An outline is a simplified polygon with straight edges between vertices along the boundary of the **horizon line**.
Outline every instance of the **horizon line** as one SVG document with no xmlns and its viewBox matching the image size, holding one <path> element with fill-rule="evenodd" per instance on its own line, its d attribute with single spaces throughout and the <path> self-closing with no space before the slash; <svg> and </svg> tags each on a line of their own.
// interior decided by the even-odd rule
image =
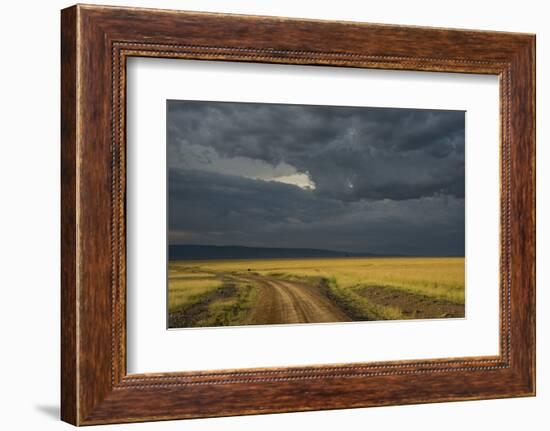
<svg viewBox="0 0 550 431">
<path fill-rule="evenodd" d="M 305 246 L 301 247 L 288 247 L 266 246 L 254 246 L 231 244 L 216 245 L 208 244 L 184 243 L 179 243 L 177 244 L 167 244 L 168 247 L 178 246 L 213 247 L 219 247 L 217 248 L 228 247 L 254 248 L 263 249 L 275 249 L 298 250 L 305 250 L 320 251 L 340 253 L 352 255 L 352 256 L 341 256 L 342 257 L 369 257 L 367 256 L 353 256 L 354 255 L 369 255 L 373 257 L 465 257 L 465 253 L 451 254 L 429 254 L 423 253 L 419 254 L 395 253 L 380 253 L 368 251 L 353 252 L 344 250 L 340 250 L 329 248 L 325 248 L 309 247 Z M 177 259 L 170 259 L 168 256 L 168 260 L 179 260 Z"/>
</svg>

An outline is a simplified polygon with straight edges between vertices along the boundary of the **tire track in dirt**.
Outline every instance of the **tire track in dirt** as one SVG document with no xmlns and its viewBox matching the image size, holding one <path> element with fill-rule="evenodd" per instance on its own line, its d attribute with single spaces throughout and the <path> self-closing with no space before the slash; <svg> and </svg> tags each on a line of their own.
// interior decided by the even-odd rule
<svg viewBox="0 0 550 431">
<path fill-rule="evenodd" d="M 270 277 L 250 276 L 239 279 L 255 285 L 258 290 L 258 296 L 257 301 L 247 320 L 246 324 L 251 324 L 255 325 L 264 324 L 318 323 L 352 321 L 342 310 L 315 287 L 303 283 Z"/>
</svg>

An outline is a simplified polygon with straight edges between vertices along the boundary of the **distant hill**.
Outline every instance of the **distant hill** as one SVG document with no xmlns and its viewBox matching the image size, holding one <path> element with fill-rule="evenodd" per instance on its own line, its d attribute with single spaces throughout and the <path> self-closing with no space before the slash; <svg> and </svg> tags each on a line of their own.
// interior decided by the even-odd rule
<svg viewBox="0 0 550 431">
<path fill-rule="evenodd" d="M 199 260 L 222 259 L 274 258 L 291 258 L 354 257 L 361 257 L 376 256 L 378 255 L 367 253 L 350 253 L 339 251 L 319 249 L 299 248 L 272 248 L 262 247 L 228 246 L 195 245 L 170 245 L 168 250 L 169 254 L 169 260 Z"/>
</svg>

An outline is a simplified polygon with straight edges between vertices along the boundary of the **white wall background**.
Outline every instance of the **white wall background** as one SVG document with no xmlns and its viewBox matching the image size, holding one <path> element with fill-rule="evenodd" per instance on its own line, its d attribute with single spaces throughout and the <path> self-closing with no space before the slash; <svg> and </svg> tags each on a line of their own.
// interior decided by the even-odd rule
<svg viewBox="0 0 550 431">
<path fill-rule="evenodd" d="M 0 284 L 2 291 L 0 306 L 1 334 L 0 373 L 0 427 L 11 430 L 26 429 L 54 430 L 71 428 L 57 419 L 59 407 L 59 159 L 59 10 L 72 3 L 65 1 L 48 1 L 4 2 L 0 19 L 2 58 L 0 69 L 0 152 L 0 191 L 1 195 L 0 228 Z M 99 427 L 95 429 L 192 430 L 360 429 L 461 430 L 488 427 L 501 430 L 548 429 L 550 397 L 550 320 L 546 312 L 550 306 L 550 295 L 544 291 L 550 280 L 550 273 L 544 265 L 550 258 L 550 231 L 544 221 L 550 218 L 550 194 L 544 190 L 550 182 L 550 170 L 542 168 L 550 163 L 550 151 L 544 144 L 549 139 L 550 127 L 545 119 L 550 118 L 550 30 L 545 2 L 533 0 L 513 1 L 492 1 L 464 0 L 452 3 L 437 1 L 408 1 L 360 2 L 352 0 L 317 2 L 302 0 L 192 0 L 170 1 L 136 0 L 111 2 L 106 0 L 100 3 L 136 6 L 388 23 L 527 32 L 537 33 L 538 202 L 538 397 L 532 398 L 272 415 Z"/>
</svg>

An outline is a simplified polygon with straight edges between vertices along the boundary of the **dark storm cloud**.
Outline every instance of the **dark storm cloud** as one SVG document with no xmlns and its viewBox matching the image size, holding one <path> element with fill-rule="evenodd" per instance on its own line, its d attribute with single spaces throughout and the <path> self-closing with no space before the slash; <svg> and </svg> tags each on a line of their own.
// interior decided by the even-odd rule
<svg viewBox="0 0 550 431">
<path fill-rule="evenodd" d="M 189 243 L 214 245 L 233 244 L 264 247 L 302 247 L 325 248 L 353 252 L 373 251 L 378 253 L 391 254 L 457 255 L 463 254 L 464 226 L 464 200 L 436 197 L 402 201 L 391 200 L 346 202 L 318 195 L 291 185 L 195 171 L 180 173 L 172 170 L 169 174 L 170 191 L 169 200 L 170 239 L 172 243 Z"/>
<path fill-rule="evenodd" d="M 448 111 L 339 107 L 256 104 L 178 102 L 169 102 L 168 129 L 171 151 L 185 163 L 185 144 L 196 144 L 214 149 L 222 157 L 229 158 L 240 157 L 261 160 L 273 166 L 286 162 L 300 172 L 307 172 L 315 184 L 317 193 L 347 200 L 372 199 L 409 199 L 443 194 L 462 198 L 464 194 L 464 112 Z"/>
<path fill-rule="evenodd" d="M 169 241 L 173 243 L 283 247 L 312 247 L 356 252 L 369 251 L 387 254 L 457 255 L 464 254 L 464 112 L 449 111 L 229 103 L 169 101 L 167 107 Z"/>
</svg>

